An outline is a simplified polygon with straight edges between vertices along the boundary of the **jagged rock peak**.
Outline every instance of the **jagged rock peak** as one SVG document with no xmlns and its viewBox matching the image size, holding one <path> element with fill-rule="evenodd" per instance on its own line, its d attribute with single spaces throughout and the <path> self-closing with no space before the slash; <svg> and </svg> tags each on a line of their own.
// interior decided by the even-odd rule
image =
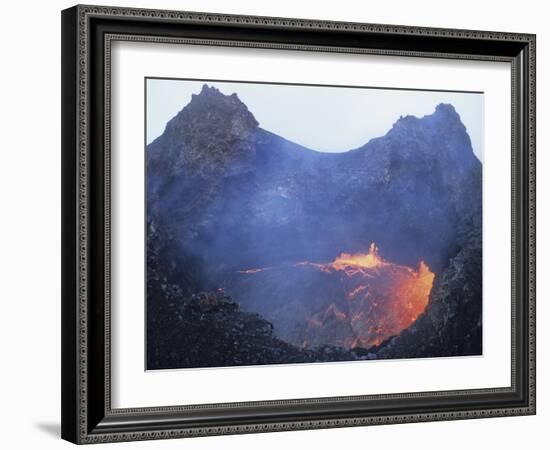
<svg viewBox="0 0 550 450">
<path fill-rule="evenodd" d="M 435 121 L 439 122 L 443 120 L 450 123 L 462 124 L 460 116 L 452 104 L 444 103 L 439 103 L 432 114 L 429 114 L 422 117 L 411 115 L 402 116 L 395 122 L 394 127 L 401 125 L 420 125 L 424 123 L 431 123 Z"/>
<path fill-rule="evenodd" d="M 237 94 L 233 94 L 229 96 L 227 96 L 220 91 L 219 89 L 214 86 L 210 86 L 204 83 L 201 90 L 198 94 L 192 94 L 191 104 L 198 102 L 209 101 L 224 101 L 225 97 L 234 98 L 238 99 Z"/>
<path fill-rule="evenodd" d="M 394 124 L 386 136 L 403 141 L 418 140 L 418 136 L 423 136 L 423 138 L 431 141 L 435 146 L 434 148 L 441 148 L 446 143 L 453 142 L 453 147 L 460 153 L 472 153 L 471 142 L 460 116 L 452 104 L 440 103 L 435 108 L 433 113 L 419 117 L 413 115 L 401 116 Z M 465 152 L 463 147 L 467 147 L 468 152 Z M 462 145 L 456 145 L 459 141 Z"/>
<path fill-rule="evenodd" d="M 190 102 L 174 117 L 173 121 L 178 122 L 182 120 L 189 120 L 192 115 L 194 120 L 206 121 L 208 123 L 233 123 L 238 122 L 243 126 L 249 128 L 256 128 L 259 124 L 246 105 L 241 101 L 236 93 L 229 95 L 222 93 L 217 87 L 204 84 L 201 90 L 198 94 L 193 94 Z"/>
<path fill-rule="evenodd" d="M 150 145 L 149 156 L 152 171 L 156 169 L 164 173 L 178 174 L 185 167 L 193 167 L 194 173 L 217 174 L 226 170 L 235 161 L 241 161 L 252 158 L 255 154 L 255 148 L 253 144 L 253 138 L 260 125 L 253 115 L 235 93 L 226 95 L 214 86 L 204 84 L 200 92 L 192 95 L 191 101 L 180 110 L 168 123 L 162 136 Z"/>
<path fill-rule="evenodd" d="M 462 121 L 460 116 L 453 105 L 445 103 L 441 103 L 436 106 L 434 113 L 430 115 L 424 117 L 428 122 L 432 122 L 444 124 L 446 126 L 454 127 L 456 129 L 465 131 L 465 127 Z"/>
<path fill-rule="evenodd" d="M 219 89 L 214 86 L 209 86 L 205 83 L 202 87 L 199 95 L 218 95 L 223 96 Z M 193 98 L 194 97 L 198 94 L 193 94 Z"/>
<path fill-rule="evenodd" d="M 435 113 L 444 114 L 445 114 L 452 117 L 459 118 L 459 116 L 456 110 L 452 104 L 446 103 L 440 103 L 436 106 Z"/>
</svg>

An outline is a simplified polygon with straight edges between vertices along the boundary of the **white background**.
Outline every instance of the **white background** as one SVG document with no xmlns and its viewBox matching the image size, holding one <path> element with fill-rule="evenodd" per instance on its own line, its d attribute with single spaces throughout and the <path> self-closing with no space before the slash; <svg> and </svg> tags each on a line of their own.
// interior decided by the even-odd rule
<svg viewBox="0 0 550 450">
<path fill-rule="evenodd" d="M 511 152 L 510 145 L 510 64 L 474 61 L 457 61 L 360 55 L 271 51 L 253 49 L 147 44 L 131 42 L 116 42 L 112 48 L 112 230 L 112 352 L 113 374 L 112 404 L 114 408 L 126 408 L 169 405 L 358 395 L 510 386 L 510 284 L 511 263 L 510 226 L 511 198 L 501 193 L 510 191 Z M 484 213 L 483 260 L 483 356 L 324 364 L 316 365 L 309 364 L 192 370 L 143 371 L 144 360 L 143 347 L 134 343 L 145 341 L 143 308 L 144 290 L 144 182 L 143 133 L 138 132 L 144 125 L 144 77 L 161 75 L 197 78 L 265 80 L 287 82 L 443 89 L 484 92 L 485 133 L 483 209 Z M 334 380 L 342 380 L 335 387 Z"/>
<path fill-rule="evenodd" d="M 60 78 L 60 27 L 59 10 L 73 3 L 55 0 L 48 2 L 13 2 L 3 7 L 1 93 L 3 161 L 0 192 L 3 210 L 1 225 L 2 273 L 2 310 L 0 328 L 2 363 L 0 390 L 2 428 L 0 442 L 4 448 L 67 448 L 71 445 L 59 440 L 59 375 L 60 222 Z M 108 4 L 235 13 L 480 29 L 538 33 L 538 173 L 543 174 L 550 164 L 547 149 L 550 145 L 546 124 L 550 118 L 550 90 L 544 82 L 549 76 L 547 12 L 543 11 L 544 2 L 530 1 L 483 2 L 466 0 L 443 5 L 440 1 L 397 1 L 360 3 L 351 1 L 270 1 L 261 2 L 234 0 L 142 1 L 122 2 L 111 0 Z M 314 446 L 318 448 L 335 448 L 343 445 L 394 448 L 404 445 L 408 449 L 516 448 L 526 446 L 541 448 L 550 418 L 550 394 L 545 381 L 548 377 L 550 327 L 540 325 L 538 332 L 538 416 L 316 431 L 207 438 L 191 440 L 118 444 L 120 448 L 216 448 L 220 447 L 244 449 Z M 549 277 L 544 277 L 550 267 L 543 254 L 550 249 L 550 240 L 544 230 L 550 227 L 549 202 L 544 203 L 544 192 L 550 189 L 550 178 L 539 176 L 538 222 L 539 325 L 550 315 L 545 299 L 550 295 Z"/>
</svg>

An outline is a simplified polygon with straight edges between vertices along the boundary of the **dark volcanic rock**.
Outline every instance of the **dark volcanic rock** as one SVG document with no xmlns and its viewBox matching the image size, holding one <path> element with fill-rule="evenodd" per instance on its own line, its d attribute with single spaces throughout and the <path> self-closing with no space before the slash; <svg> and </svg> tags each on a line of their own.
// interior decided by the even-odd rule
<svg viewBox="0 0 550 450">
<path fill-rule="evenodd" d="M 176 368 L 211 367 L 337 361 L 346 361 L 365 358 L 343 348 L 327 345 L 311 350 L 301 349 L 277 338 L 273 332 L 273 325 L 258 314 L 241 311 L 240 306 L 221 290 L 210 292 L 199 292 L 195 280 L 200 278 L 197 273 L 185 269 L 196 266 L 188 259 L 186 264 L 173 264 L 173 241 L 169 235 L 149 224 L 147 250 L 147 370 Z"/>
<path fill-rule="evenodd" d="M 177 368 L 208 367 L 336 361 L 349 361 L 366 357 L 336 346 L 325 345 L 313 350 L 301 349 L 277 338 L 273 332 L 273 325 L 258 314 L 241 311 L 240 306 L 221 290 L 210 292 L 200 292 L 196 280 L 200 279 L 197 269 L 197 261 L 180 256 L 178 264 L 174 264 L 173 239 L 165 230 L 160 230 L 149 222 L 147 248 L 147 370 Z"/>
<path fill-rule="evenodd" d="M 148 175 L 168 177 L 184 174 L 207 177 L 223 175 L 233 164 L 253 158 L 255 150 L 251 138 L 258 128 L 258 122 L 236 95 L 225 96 L 215 88 L 204 85 L 200 95 L 193 95 L 190 103 L 168 122 L 163 135 L 148 146 Z"/>
<path fill-rule="evenodd" d="M 163 306 L 157 313 L 157 317 L 162 319 L 158 326 L 151 329 L 152 336 L 148 340 L 147 369 L 238 366 L 245 365 L 280 364 L 329 361 L 344 361 L 358 359 L 354 353 L 334 346 L 325 346 L 312 350 L 304 350 L 287 343 L 273 336 L 273 326 L 259 315 L 240 311 L 239 306 L 221 291 L 215 292 L 201 292 L 188 297 L 180 297 L 177 287 L 164 288 Z"/>
</svg>

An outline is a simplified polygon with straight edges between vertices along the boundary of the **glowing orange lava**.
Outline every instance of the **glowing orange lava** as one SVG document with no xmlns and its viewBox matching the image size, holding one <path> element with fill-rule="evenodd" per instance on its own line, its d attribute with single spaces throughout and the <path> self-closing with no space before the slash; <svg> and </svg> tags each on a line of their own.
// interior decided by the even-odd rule
<svg viewBox="0 0 550 450">
<path fill-rule="evenodd" d="M 388 261 L 382 257 L 376 244 L 372 243 L 367 252 L 349 253 L 342 253 L 329 263 L 324 263 L 304 261 L 280 267 L 253 268 L 237 272 L 243 274 L 253 274 L 271 269 L 277 274 L 288 274 L 287 270 L 305 270 L 317 277 L 312 285 L 328 289 L 326 298 L 317 291 L 301 293 L 306 309 L 304 320 L 304 331 L 295 344 L 307 348 L 330 344 L 350 348 L 360 347 L 366 349 L 378 345 L 412 325 L 423 312 L 428 304 L 435 275 L 424 261 L 419 261 L 417 269 Z M 308 311 L 307 307 L 312 304 L 317 305 Z"/>
<path fill-rule="evenodd" d="M 307 261 L 300 262 L 295 264 L 297 266 L 303 266 L 305 265 L 312 266 L 324 272 L 328 273 L 335 270 L 340 271 L 344 271 L 348 276 L 352 276 L 360 272 L 363 274 L 368 274 L 364 269 L 371 269 L 383 267 L 389 264 L 380 257 L 378 248 L 373 242 L 369 248 L 369 253 L 341 253 L 333 262 L 326 264 L 314 263 Z"/>
<path fill-rule="evenodd" d="M 410 278 L 404 280 L 397 288 L 396 296 L 404 300 L 402 302 L 405 306 L 408 314 L 403 314 L 402 325 L 405 327 L 410 325 L 424 310 L 428 303 L 429 296 L 431 291 L 435 275 L 423 261 L 420 261 L 418 271 L 413 271 Z"/>
<path fill-rule="evenodd" d="M 367 269 L 381 267 L 387 264 L 379 255 L 378 247 L 372 242 L 368 253 L 357 253 L 353 254 L 347 253 L 341 253 L 329 266 L 337 270 L 346 270 L 352 268 L 362 268 Z"/>
<path fill-rule="evenodd" d="M 378 345 L 411 325 L 425 309 L 428 303 L 435 275 L 422 260 L 417 270 L 387 261 L 381 257 L 377 246 L 373 242 L 367 253 L 341 253 L 332 263 L 322 264 L 304 262 L 299 265 L 308 265 L 326 273 L 342 273 L 341 282 L 345 293 L 346 303 L 339 303 L 338 309 L 334 303 L 311 317 L 304 341 L 307 347 L 330 343 L 350 348 L 359 347 L 367 348 Z M 344 328 L 348 329 L 348 337 L 343 340 Z"/>
</svg>

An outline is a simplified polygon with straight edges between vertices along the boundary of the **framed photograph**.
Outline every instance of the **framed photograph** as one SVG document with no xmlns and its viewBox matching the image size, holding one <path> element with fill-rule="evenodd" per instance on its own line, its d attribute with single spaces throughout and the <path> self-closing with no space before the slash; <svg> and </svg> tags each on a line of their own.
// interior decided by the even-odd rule
<svg viewBox="0 0 550 450">
<path fill-rule="evenodd" d="M 76 444 L 535 414 L 535 35 L 90 6 L 76 6 L 62 12 L 62 437 Z"/>
</svg>

